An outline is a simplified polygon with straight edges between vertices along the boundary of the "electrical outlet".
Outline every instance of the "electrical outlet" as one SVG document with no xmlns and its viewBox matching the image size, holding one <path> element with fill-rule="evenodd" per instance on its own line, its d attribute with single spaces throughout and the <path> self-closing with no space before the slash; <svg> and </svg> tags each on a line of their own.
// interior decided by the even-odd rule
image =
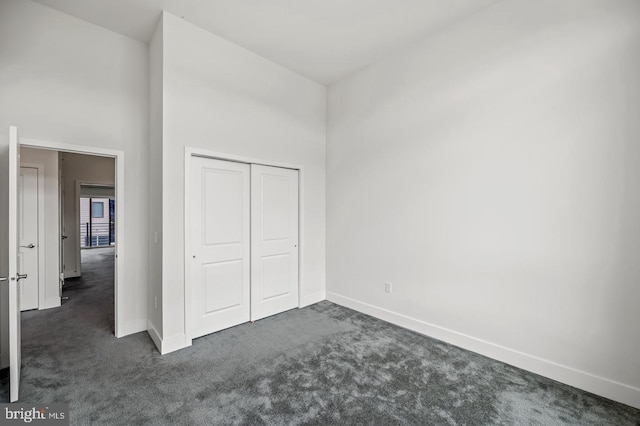
<svg viewBox="0 0 640 426">
<path fill-rule="evenodd" d="M 385 292 L 388 293 L 392 293 L 392 283 L 390 282 L 385 282 Z"/>
</svg>

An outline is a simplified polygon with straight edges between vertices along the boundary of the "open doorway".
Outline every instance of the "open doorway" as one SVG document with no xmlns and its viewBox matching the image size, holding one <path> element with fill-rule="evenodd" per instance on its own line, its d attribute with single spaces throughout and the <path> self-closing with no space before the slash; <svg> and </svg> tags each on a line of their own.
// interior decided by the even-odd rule
<svg viewBox="0 0 640 426">
<path fill-rule="evenodd" d="M 64 306 L 73 307 L 72 299 L 79 304 L 83 299 L 88 310 L 97 308 L 95 297 L 79 297 L 91 287 L 100 286 L 100 297 L 105 308 L 101 310 L 108 323 L 99 325 L 103 330 L 117 337 L 121 337 L 118 305 L 123 302 L 119 297 L 118 286 L 123 280 L 122 274 L 124 259 L 120 255 L 123 251 L 124 245 L 121 233 L 124 213 L 120 200 L 124 179 L 123 168 L 124 160 L 122 151 L 68 145 L 24 138 L 22 142 L 22 161 L 32 167 L 38 164 L 45 164 L 42 170 L 44 199 L 39 206 L 44 212 L 43 235 L 38 246 L 46 267 L 38 285 L 39 295 L 45 301 L 36 308 L 40 310 Z"/>
<path fill-rule="evenodd" d="M 82 250 L 98 247 L 116 246 L 116 232 L 115 228 L 116 218 L 116 191 L 115 160 L 110 157 L 76 153 L 60 152 L 59 157 L 61 211 L 61 231 L 63 242 L 61 249 L 63 264 L 64 279 L 82 277 Z M 109 210 L 112 203 L 114 210 Z"/>
<path fill-rule="evenodd" d="M 61 251 L 63 278 L 61 294 L 61 304 L 66 306 L 67 310 L 72 310 L 79 319 L 91 315 L 91 310 L 102 312 L 103 323 L 94 323 L 99 327 L 108 328 L 115 333 L 114 314 L 114 291 L 115 252 L 117 239 L 116 226 L 116 167 L 114 158 L 79 153 L 59 152 L 59 160 L 62 216 L 61 225 L 62 242 Z"/>
</svg>

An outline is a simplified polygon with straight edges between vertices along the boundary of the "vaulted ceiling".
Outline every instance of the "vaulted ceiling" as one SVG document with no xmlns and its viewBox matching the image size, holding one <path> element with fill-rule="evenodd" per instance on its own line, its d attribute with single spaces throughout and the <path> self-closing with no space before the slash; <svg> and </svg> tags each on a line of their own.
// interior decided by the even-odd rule
<svg viewBox="0 0 640 426">
<path fill-rule="evenodd" d="M 386 56 L 431 34 L 445 26 L 450 25 L 500 0 L 34 0 L 39 3 L 111 30 L 144 42 L 149 41 L 162 10 L 167 11 L 211 32 L 320 83 L 329 84 L 382 59 Z"/>
</svg>

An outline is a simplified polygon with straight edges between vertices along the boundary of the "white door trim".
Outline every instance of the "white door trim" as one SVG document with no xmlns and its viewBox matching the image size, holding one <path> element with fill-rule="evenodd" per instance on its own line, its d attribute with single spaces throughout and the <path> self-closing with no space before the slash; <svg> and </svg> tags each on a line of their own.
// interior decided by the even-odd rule
<svg viewBox="0 0 640 426">
<path fill-rule="evenodd" d="M 116 211 L 115 230 L 117 238 L 115 249 L 115 271 L 114 275 L 115 285 L 115 323 L 114 328 L 116 337 L 122 337 L 126 328 L 124 322 L 122 309 L 118 309 L 125 306 L 124 293 L 123 288 L 125 281 L 124 271 L 125 271 L 126 236 L 124 233 L 125 226 L 124 205 L 124 151 L 87 146 L 69 144 L 28 138 L 21 138 L 21 146 L 89 155 L 108 157 L 115 159 L 116 172 L 115 173 L 115 189 Z"/>
<path fill-rule="evenodd" d="M 37 169 L 38 176 L 37 180 L 38 184 L 37 194 L 38 202 L 38 210 L 37 214 L 38 218 L 38 275 L 38 310 L 42 309 L 46 304 L 45 294 L 46 288 L 45 253 L 44 216 L 44 165 L 37 163 L 27 163 L 21 162 L 20 167 L 25 167 Z"/>
<path fill-rule="evenodd" d="M 298 307 L 302 306 L 301 302 L 304 292 L 304 258 L 306 245 L 304 241 L 304 208 L 305 178 L 304 169 L 302 165 L 244 156 L 185 146 L 184 181 L 184 280 L 185 285 L 184 291 L 185 348 L 192 345 L 191 303 L 190 260 L 189 253 L 191 245 L 191 228 L 189 219 L 191 215 L 190 204 L 191 194 L 190 187 L 191 165 L 191 157 L 195 156 L 250 164 L 254 164 L 285 168 L 298 170 L 299 174 L 298 190 L 299 194 L 298 205 L 298 243 L 299 247 L 298 268 Z"/>
</svg>

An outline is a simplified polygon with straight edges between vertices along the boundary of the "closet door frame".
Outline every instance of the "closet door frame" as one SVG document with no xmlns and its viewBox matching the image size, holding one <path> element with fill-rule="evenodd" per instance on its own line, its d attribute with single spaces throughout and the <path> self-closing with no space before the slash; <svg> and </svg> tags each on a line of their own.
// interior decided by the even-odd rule
<svg viewBox="0 0 640 426">
<path fill-rule="evenodd" d="M 302 307 L 301 303 L 304 287 L 304 271 L 303 267 L 305 254 L 304 230 L 305 175 L 303 165 L 274 161 L 251 157 L 241 156 L 192 147 L 185 147 L 184 180 L 184 278 L 184 312 L 186 347 L 192 346 L 192 322 L 191 291 L 192 287 L 191 278 L 191 220 L 191 197 L 193 196 L 191 188 L 191 157 L 201 157 L 234 162 L 270 166 L 298 170 L 298 176 L 298 293 L 298 308 Z"/>
</svg>

